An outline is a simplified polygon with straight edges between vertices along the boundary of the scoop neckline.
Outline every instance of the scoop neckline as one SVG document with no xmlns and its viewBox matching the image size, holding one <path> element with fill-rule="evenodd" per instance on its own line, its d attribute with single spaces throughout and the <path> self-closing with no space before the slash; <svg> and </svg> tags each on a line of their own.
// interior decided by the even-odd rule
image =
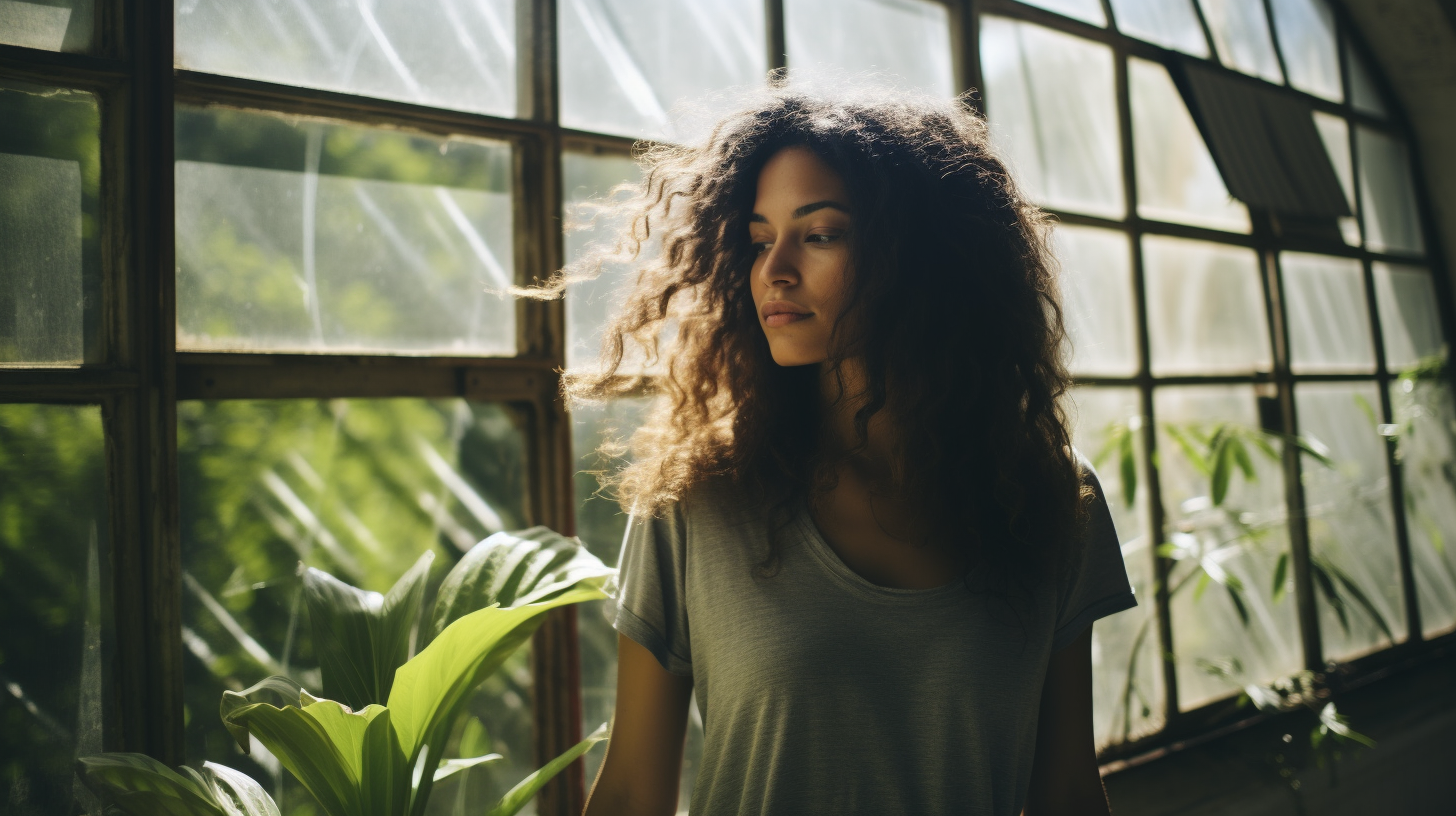
<svg viewBox="0 0 1456 816">
<path fill-rule="evenodd" d="M 796 521 L 815 558 L 837 582 L 859 595 L 879 602 L 896 603 L 920 603 L 949 600 L 957 597 L 964 587 L 960 578 L 938 587 L 924 588 L 907 588 L 887 587 L 869 581 L 847 565 L 827 542 L 812 516 L 806 503 L 801 503 L 798 510 Z"/>
</svg>

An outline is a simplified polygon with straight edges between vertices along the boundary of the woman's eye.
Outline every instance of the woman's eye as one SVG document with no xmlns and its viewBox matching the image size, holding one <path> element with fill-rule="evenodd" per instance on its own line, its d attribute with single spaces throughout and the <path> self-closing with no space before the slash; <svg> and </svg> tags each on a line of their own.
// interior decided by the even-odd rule
<svg viewBox="0 0 1456 816">
<path fill-rule="evenodd" d="M 760 255 L 767 251 L 771 246 L 773 242 L 751 242 L 750 246 L 751 246 L 754 255 Z"/>
<path fill-rule="evenodd" d="M 811 233 L 806 238 L 806 243 L 821 244 L 830 244 L 840 239 L 841 235 L 837 234 L 821 233 Z"/>
</svg>

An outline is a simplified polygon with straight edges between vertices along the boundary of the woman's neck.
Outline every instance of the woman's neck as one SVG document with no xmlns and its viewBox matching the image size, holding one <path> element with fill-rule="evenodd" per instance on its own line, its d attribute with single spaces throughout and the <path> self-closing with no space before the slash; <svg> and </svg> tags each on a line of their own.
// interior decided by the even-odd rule
<svg viewBox="0 0 1456 816">
<path fill-rule="evenodd" d="M 863 441 L 855 425 L 855 414 L 867 402 L 866 381 L 862 364 L 857 358 L 841 362 L 836 371 L 828 363 L 820 366 L 820 389 L 821 415 L 824 419 L 822 443 L 831 455 L 855 451 L 849 463 L 864 478 L 887 486 L 893 483 L 893 431 L 884 412 L 879 412 L 871 417 Z"/>
</svg>

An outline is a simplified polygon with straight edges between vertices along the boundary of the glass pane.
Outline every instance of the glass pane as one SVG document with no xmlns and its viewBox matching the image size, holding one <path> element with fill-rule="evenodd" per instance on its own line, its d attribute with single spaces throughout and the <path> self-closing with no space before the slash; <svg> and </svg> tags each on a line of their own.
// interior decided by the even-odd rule
<svg viewBox="0 0 1456 816">
<path fill-rule="evenodd" d="M 1313 576 L 1320 613 L 1320 630 L 1326 659 L 1347 660 L 1405 639 L 1405 621 L 1399 563 L 1393 520 L 1385 440 L 1379 433 L 1381 407 L 1378 384 L 1372 383 L 1300 383 L 1294 391 L 1301 436 L 1325 447 L 1333 464 L 1329 467 L 1308 454 L 1302 455 L 1302 476 L 1309 527 Z"/>
<path fill-rule="evenodd" d="M 674 107 L 683 103 L 705 107 L 685 112 L 709 119 L 723 100 L 705 99 L 711 92 L 761 82 L 766 71 L 763 3 L 756 0 L 568 0 L 558 5 L 561 64 L 561 118 L 568 127 L 650 138 L 684 138 L 692 128 L 689 123 L 671 121 Z"/>
<path fill-rule="evenodd" d="M 568 264 L 576 261 L 596 242 L 610 242 L 625 225 L 618 219 L 599 218 L 590 205 L 593 198 L 600 200 L 618 184 L 640 180 L 641 170 L 630 157 L 564 152 L 563 157 L 563 186 L 566 192 L 566 218 L 565 249 Z M 567 369 L 579 369 L 592 364 L 597 359 L 605 323 L 632 281 L 630 265 L 625 264 L 607 264 L 596 279 L 572 283 L 566 294 L 567 350 Z"/>
<path fill-rule="evenodd" d="M 1270 0 L 1276 34 L 1289 82 L 1295 88 L 1338 102 L 1344 100 L 1335 32 L 1336 28 L 1334 16 L 1325 0 Z"/>
<path fill-rule="evenodd" d="M 1093 630 L 1094 725 L 1098 748 L 1120 743 L 1157 731 L 1163 725 L 1165 702 L 1154 596 L 1153 566 L 1154 556 L 1144 523 L 1146 508 L 1146 474 L 1142 468 L 1140 397 L 1136 389 L 1083 387 L 1071 392 L 1075 410 L 1074 443 L 1078 450 L 1095 465 L 1121 541 L 1125 565 L 1139 605 L 1127 613 L 1098 621 Z"/>
<path fill-rule="evenodd" d="M 283 812 L 307 812 L 312 800 L 264 751 L 242 756 L 216 715 L 223 689 L 241 689 L 275 673 L 289 676 L 311 691 L 321 688 L 297 567 L 300 562 L 322 569 L 353 585 L 383 593 L 427 549 L 438 556 L 431 574 L 437 582 L 470 546 L 489 533 L 526 526 L 527 447 L 513 414 L 503 406 L 452 400 L 395 399 L 184 402 L 178 404 L 178 452 L 183 551 L 183 627 L 187 754 L 190 761 L 215 760 L 251 774 L 276 792 Z M 486 748 L 506 755 L 504 761 L 477 766 L 436 789 L 432 801 L 441 806 L 461 797 L 481 812 L 535 767 L 532 754 L 529 661 L 523 649 L 484 684 L 468 707 L 489 736 Z M 451 744 L 446 757 L 470 748 Z"/>
<path fill-rule="evenodd" d="M 1360 189 L 1364 205 L 1364 226 L 1370 250 L 1407 254 L 1421 254 L 1425 249 L 1416 201 L 1409 156 L 1405 143 L 1397 137 L 1361 125 L 1356 130 L 1356 142 L 1359 160 Z"/>
<path fill-rule="evenodd" d="M 1348 372 L 1374 371 L 1376 362 L 1361 264 L 1359 260 L 1301 253 L 1281 253 L 1280 260 L 1290 342 L 1291 366 L 1296 373 Z"/>
<path fill-rule="evenodd" d="M 514 302 L 499 293 L 513 281 L 511 149 L 504 143 L 426 137 L 399 132 L 215 108 L 180 108 L 177 115 L 176 212 L 178 280 L 178 346 L 183 349 L 352 351 L 510 355 L 516 350 Z"/>
<path fill-rule="evenodd" d="M 100 408 L 93 406 L 0 404 L 0 541 L 0 679 L 0 765 L 8 812 L 20 816 L 101 811 L 98 803 L 74 781 L 75 758 L 101 752 L 111 636 L 106 461 Z"/>
<path fill-rule="evenodd" d="M 1384 343 L 1387 369 L 1393 372 L 1413 366 L 1429 363 L 1434 355 L 1445 356 L 1445 344 L 1437 305 L 1439 301 L 1432 276 L 1429 271 L 1419 267 L 1381 263 L 1373 264 L 1378 311 Z"/>
<path fill-rule="evenodd" d="M 174 5 L 176 67 L 510 117 L 517 113 L 515 0 L 440 0 L 431 3 L 273 2 L 269 0 L 180 0 Z"/>
<path fill-rule="evenodd" d="M 1251 230 L 1247 208 L 1231 197 L 1214 162 L 1165 67 L 1160 64 L 1135 58 L 1128 60 L 1138 196 L 1138 214 L 1145 218 L 1244 232 Z"/>
<path fill-rule="evenodd" d="M 1446 373 L 1442 370 L 1409 375 L 1391 383 L 1391 399 L 1396 429 L 1406 517 L 1422 627 L 1427 638 L 1450 631 L 1456 623 L 1456 541 L 1452 541 L 1456 525 L 1456 476 L 1450 464 L 1456 460 L 1456 414 Z"/>
<path fill-rule="evenodd" d="M 1205 57 L 1209 55 L 1206 39 L 1191 0 L 1110 0 L 1117 27 L 1122 33 L 1196 56 Z"/>
<path fill-rule="evenodd" d="M 1272 356 L 1257 254 L 1252 250 L 1211 243 L 1156 236 L 1144 236 L 1143 247 L 1152 372 L 1156 375 L 1247 373 L 1272 370 Z"/>
<path fill-rule="evenodd" d="M 1071 370 L 1080 375 L 1130 376 L 1137 372 L 1138 363 L 1129 238 L 1122 232 L 1060 224 L 1053 234 L 1054 247 L 1062 268 L 1061 285 L 1067 328 L 1073 351 Z"/>
<path fill-rule="evenodd" d="M 1273 45 L 1263 0 L 1199 0 L 1221 61 L 1224 65 L 1275 83 L 1283 83 L 1284 79 Z"/>
<path fill-rule="evenodd" d="M 1047 9 L 1069 17 L 1100 26 L 1106 26 L 1106 17 L 1100 0 L 1021 0 L 1026 4 Z"/>
<path fill-rule="evenodd" d="M 888 81 L 939 97 L 952 97 L 959 89 L 955 89 L 947 6 L 931 0 L 784 0 L 788 64 L 796 81 L 817 79 L 829 85 L 841 84 L 846 76 L 857 76 L 873 70 L 873 81 Z"/>
<path fill-rule="evenodd" d="M 1341 117 L 1315 110 L 1313 114 L 1315 124 L 1345 194 L 1351 213 L 1358 212 L 1355 196 L 1354 175 L 1350 146 L 1348 121 Z M 1338 220 L 1340 230 L 1345 243 L 1352 246 L 1360 246 L 1361 236 L 1358 217 L 1341 215 Z"/>
<path fill-rule="evenodd" d="M 1350 85 L 1349 91 L 1352 104 L 1358 111 L 1383 118 L 1387 116 L 1387 111 L 1378 89 L 1363 59 L 1355 49 L 1346 43 L 1345 49 Z"/>
<path fill-rule="evenodd" d="M 1169 577 L 1174 645 L 1181 708 L 1186 710 L 1239 691 L 1246 684 L 1263 682 L 1296 672 L 1303 666 L 1293 593 L 1276 593 L 1271 585 L 1279 559 L 1289 551 L 1279 441 L 1261 434 L 1254 390 L 1251 386 L 1164 387 L 1155 392 L 1161 483 L 1168 527 L 1165 531 L 1175 563 Z M 1207 460 L 1218 430 L 1239 439 L 1248 457 L 1252 479 L 1236 467 L 1221 501 L 1216 502 Z"/>
<path fill-rule="evenodd" d="M 95 0 L 0 0 L 0 43 L 30 48 L 73 53 L 84 53 L 92 50 L 95 37 Z"/>
<path fill-rule="evenodd" d="M 74 364 L 99 360 L 100 270 L 100 120 L 97 100 L 92 94 L 16 83 L 0 83 L 0 364 Z"/>
<path fill-rule="evenodd" d="M 1045 206 L 1119 218 L 1126 214 L 1114 80 L 1113 53 L 1106 46 L 1039 26 L 986 15 L 981 22 L 981 57 L 991 125 L 1003 153 L 1008 156 L 1017 180 L 1029 196 Z"/>
</svg>

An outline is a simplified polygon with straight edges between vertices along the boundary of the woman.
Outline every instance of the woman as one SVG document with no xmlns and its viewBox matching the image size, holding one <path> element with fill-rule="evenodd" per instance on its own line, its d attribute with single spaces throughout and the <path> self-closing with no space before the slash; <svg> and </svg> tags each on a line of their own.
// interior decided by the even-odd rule
<svg viewBox="0 0 1456 816">
<path fill-rule="evenodd" d="M 1102 814 L 1108 811 L 1095 760 L 1091 721 L 1091 621 L 1134 605 L 1108 512 L 1094 475 L 1073 451 L 1060 401 L 1070 382 L 1062 361 L 1064 335 L 1043 216 L 1021 196 L 990 149 L 985 124 L 964 105 L 895 101 L 828 101 L 777 90 L 721 122 L 705 144 L 650 152 L 627 255 L 651 239 L 661 243 L 606 335 L 603 368 L 566 384 L 573 397 L 606 398 L 636 387 L 620 370 L 633 345 L 662 367 L 656 412 L 632 440 L 633 463 L 614 479 L 619 498 L 632 515 L 620 563 L 618 692 L 612 736 L 586 815 L 675 813 L 688 701 L 695 690 L 706 738 L 691 811 L 706 814 Z M 657 338 L 675 323 L 672 348 L 657 362 Z"/>
</svg>

